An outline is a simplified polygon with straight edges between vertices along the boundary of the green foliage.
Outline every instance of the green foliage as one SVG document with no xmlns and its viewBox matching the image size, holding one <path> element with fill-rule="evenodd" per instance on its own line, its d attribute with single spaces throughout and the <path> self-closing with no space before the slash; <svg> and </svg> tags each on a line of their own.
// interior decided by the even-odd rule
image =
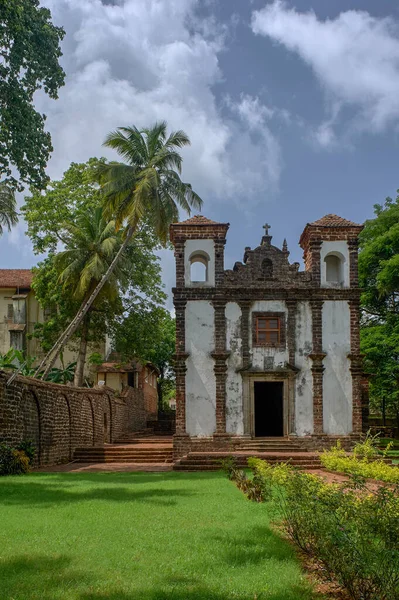
<svg viewBox="0 0 399 600">
<path fill-rule="evenodd" d="M 237 461 L 235 457 L 233 456 L 228 456 L 228 457 L 221 459 L 220 462 L 221 469 L 226 473 L 229 479 L 234 481 L 236 477 L 236 475 L 239 469 L 238 468 Z"/>
<path fill-rule="evenodd" d="M 126 222 L 131 230 L 135 230 L 138 224 L 145 218 L 163 244 L 168 240 L 170 224 L 179 220 L 179 206 L 189 214 L 192 208 L 200 209 L 203 201 L 192 189 L 190 184 L 182 182 L 180 177 L 182 160 L 179 149 L 190 144 L 188 136 L 182 131 L 171 132 L 167 137 L 167 122 L 159 122 L 148 128 L 139 129 L 134 126 L 128 127 L 120 127 L 107 136 L 104 145 L 115 150 L 127 163 L 113 163 L 98 166 L 96 178 L 100 184 L 105 198 L 107 213 L 110 218 L 115 218 L 117 227 L 122 227 Z"/>
<path fill-rule="evenodd" d="M 28 233 L 36 253 L 49 252 L 48 257 L 41 262 L 35 270 L 33 286 L 38 301 L 47 312 L 46 322 L 36 325 L 33 336 L 38 338 L 44 351 L 48 351 L 79 309 L 83 297 L 90 293 L 110 263 L 121 242 L 122 234 L 116 231 L 112 221 L 105 221 L 100 208 L 103 200 L 98 184 L 93 182 L 93 172 L 106 163 L 105 159 L 92 158 L 85 164 L 72 163 L 60 181 L 51 181 L 45 193 L 35 191 L 26 198 L 22 211 L 28 224 Z M 90 311 L 88 340 L 96 343 L 104 341 L 105 331 L 110 331 L 116 320 L 122 321 L 132 311 L 138 313 L 138 324 L 148 305 L 155 306 L 165 300 L 162 288 L 159 260 L 155 253 L 158 241 L 144 222 L 126 249 L 124 257 Z M 82 328 L 75 334 L 75 344 L 82 334 Z M 66 248 L 64 252 L 56 252 L 60 243 Z"/>
<path fill-rule="evenodd" d="M 3 232 L 3 228 L 6 227 L 10 231 L 13 225 L 15 225 L 18 221 L 18 217 L 16 201 L 14 193 L 10 186 L 4 182 L 0 182 L 0 237 Z"/>
<path fill-rule="evenodd" d="M 0 369 L 9 369 L 18 370 L 21 375 L 26 376 L 32 376 L 35 370 L 33 367 L 33 363 L 35 362 L 35 357 L 31 357 L 27 356 L 21 351 L 10 348 L 6 353 L 2 355 L 0 353 Z"/>
<path fill-rule="evenodd" d="M 27 224 L 27 234 L 31 240 L 35 254 L 47 252 L 52 253 L 56 252 L 58 244 L 67 244 L 67 228 L 70 223 L 75 224 L 77 219 L 88 211 L 100 207 L 102 202 L 99 186 L 93 180 L 93 174 L 100 164 L 106 163 L 105 159 L 90 158 L 86 163 L 72 163 L 64 173 L 62 179 L 50 181 L 45 192 L 32 189 L 30 195 L 24 197 L 25 204 L 21 207 L 21 211 Z"/>
<path fill-rule="evenodd" d="M 28 458 L 30 464 L 33 462 L 36 455 L 36 448 L 34 444 L 31 440 L 24 440 L 18 445 L 17 450 L 24 452 L 25 454 Z"/>
<path fill-rule="evenodd" d="M 389 198 L 383 205 L 375 205 L 375 219 L 366 221 L 365 227 L 360 236 L 359 273 L 359 285 L 363 288 L 362 301 L 361 351 L 365 354 L 365 371 L 372 375 L 370 382 L 370 406 L 373 411 L 382 413 L 385 424 L 386 416 L 395 417 L 399 423 L 399 196 L 395 201 Z"/>
<path fill-rule="evenodd" d="M 324 467 L 329 470 L 345 473 L 352 475 L 379 480 L 390 483 L 399 483 L 399 468 L 389 465 L 382 460 L 373 459 L 374 454 L 369 454 L 375 451 L 373 447 L 371 451 L 368 442 L 358 446 L 358 452 L 357 456 L 349 455 L 338 445 L 330 450 L 324 450 L 320 457 L 321 462 Z"/>
<path fill-rule="evenodd" d="M 93 353 L 88 356 L 88 360 L 89 364 L 98 366 L 102 364 L 104 360 L 104 358 L 100 353 L 96 352 Z"/>
<path fill-rule="evenodd" d="M 76 360 L 75 362 L 69 363 L 66 367 L 60 368 L 53 367 L 50 371 L 46 379 L 47 381 L 51 381 L 53 383 L 66 384 L 74 380 L 74 376 L 76 365 Z"/>
<path fill-rule="evenodd" d="M 279 508 L 285 530 L 294 543 L 305 553 L 309 555 L 319 568 L 318 573 L 328 580 L 336 581 L 345 588 L 352 600 L 399 600 L 399 487 L 382 486 L 374 493 L 370 493 L 362 481 L 358 478 L 348 485 L 328 484 L 317 476 L 295 470 L 287 465 L 270 465 L 252 457 L 248 462 L 254 473 L 253 479 L 246 478 L 243 486 L 241 474 L 236 480 L 248 497 L 259 501 L 272 500 Z M 334 451 L 337 456 L 341 456 L 343 452 L 338 446 Z"/>
<path fill-rule="evenodd" d="M 14 364 L 15 353 L 15 349 L 11 348 L 4 354 L 0 354 L 0 369 L 11 369 L 15 370 L 17 368 L 15 362 Z"/>
<path fill-rule="evenodd" d="M 1 442 L 0 447 L 0 475 L 14 475 L 23 474 L 29 472 L 29 459 L 23 450 L 13 448 L 7 444 Z"/>
<path fill-rule="evenodd" d="M 65 33 L 63 29 L 52 24 L 50 10 L 39 6 L 39 0 L 3 0 L 0 4 L 0 50 L 2 59 L 0 69 L 0 173 L 7 178 L 9 185 L 14 188 L 21 187 L 12 175 L 12 166 L 18 169 L 21 181 L 38 188 L 45 187 L 47 180 L 45 169 L 52 149 L 50 134 L 44 130 L 45 116 L 35 110 L 33 98 L 36 91 L 42 89 L 51 98 L 57 98 L 58 89 L 63 85 L 65 75 L 58 61 L 61 56 L 60 43 Z"/>
<path fill-rule="evenodd" d="M 343 586 L 354 600 L 371 600 L 375 598 L 382 600 L 394 600 L 399 598 L 399 502 L 397 491 L 382 487 L 374 494 L 368 494 L 366 490 L 361 490 L 346 486 L 325 484 L 320 478 L 304 473 L 294 472 L 284 486 L 284 494 L 279 496 L 286 529 L 291 538 L 300 548 L 314 559 L 327 579 L 335 579 Z"/>
<path fill-rule="evenodd" d="M 149 361 L 156 365 L 160 372 L 158 384 L 159 405 L 161 409 L 168 409 L 168 399 L 175 397 L 175 381 L 171 365 L 175 349 L 175 320 L 166 309 L 153 303 L 138 298 L 133 302 L 131 298 L 126 303 L 127 312 L 122 317 L 114 322 L 112 333 L 113 345 L 116 351 L 122 355 L 124 361 L 128 361 L 135 358 L 143 361 Z"/>
</svg>

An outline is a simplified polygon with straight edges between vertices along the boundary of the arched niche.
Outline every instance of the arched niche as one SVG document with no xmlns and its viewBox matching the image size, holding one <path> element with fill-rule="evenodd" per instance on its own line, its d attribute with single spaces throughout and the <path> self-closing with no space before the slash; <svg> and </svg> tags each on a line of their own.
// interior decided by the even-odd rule
<svg viewBox="0 0 399 600">
<path fill-rule="evenodd" d="M 333 284 L 342 285 L 344 282 L 344 267 L 345 257 L 341 253 L 337 252 L 330 252 L 324 258 L 326 274 L 326 283 L 331 285 Z"/>
<path fill-rule="evenodd" d="M 22 397 L 21 407 L 23 428 L 22 435 L 22 441 L 31 441 L 35 447 L 36 453 L 34 461 L 34 466 L 39 466 L 41 457 L 41 429 L 40 406 L 38 399 L 34 393 L 30 391 L 26 391 Z"/>
<path fill-rule="evenodd" d="M 262 262 L 261 268 L 262 272 L 262 276 L 266 278 L 272 278 L 273 276 L 273 263 L 271 259 L 265 258 Z"/>
<path fill-rule="evenodd" d="M 190 279 L 191 283 L 196 284 L 203 284 L 209 282 L 209 264 L 210 258 L 208 254 L 204 251 L 199 250 L 192 253 L 189 258 L 190 270 Z"/>
<path fill-rule="evenodd" d="M 56 399 L 55 404 L 53 428 L 53 442 L 51 450 L 52 454 L 52 462 L 57 463 L 67 463 L 71 458 L 71 416 L 69 403 L 65 395 L 59 395 Z"/>
<path fill-rule="evenodd" d="M 81 425 L 80 440 L 78 445 L 84 447 L 89 447 L 94 445 L 94 412 L 92 402 L 89 397 L 83 397 L 81 407 Z"/>
</svg>

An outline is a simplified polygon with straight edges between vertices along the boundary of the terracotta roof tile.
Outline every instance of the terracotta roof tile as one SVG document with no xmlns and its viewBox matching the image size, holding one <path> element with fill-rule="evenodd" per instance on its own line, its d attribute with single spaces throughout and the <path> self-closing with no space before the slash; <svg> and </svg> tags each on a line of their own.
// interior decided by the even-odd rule
<svg viewBox="0 0 399 600">
<path fill-rule="evenodd" d="M 361 225 L 343 218 L 334 214 L 328 214 L 316 221 L 310 223 L 311 226 L 330 227 L 361 227 Z"/>
<path fill-rule="evenodd" d="M 207 225 L 220 224 L 217 222 L 209 219 L 202 215 L 196 215 L 182 222 L 178 223 L 180 225 L 184 224 L 185 225 Z"/>
<path fill-rule="evenodd" d="M 32 271 L 29 269 L 0 269 L 0 288 L 30 288 L 32 283 L 33 275 Z"/>
</svg>

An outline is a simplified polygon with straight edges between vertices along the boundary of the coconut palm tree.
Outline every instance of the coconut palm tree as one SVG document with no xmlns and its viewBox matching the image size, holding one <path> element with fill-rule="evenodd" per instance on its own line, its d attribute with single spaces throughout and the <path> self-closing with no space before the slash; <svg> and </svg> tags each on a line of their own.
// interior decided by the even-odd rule
<svg viewBox="0 0 399 600">
<path fill-rule="evenodd" d="M 73 299 L 82 302 L 86 301 L 90 296 L 107 270 L 122 242 L 121 235 L 115 230 L 115 221 L 105 219 L 102 208 L 100 207 L 88 211 L 79 218 L 76 223 L 66 224 L 66 249 L 55 256 L 55 265 L 59 274 L 59 281 L 63 286 L 65 290 L 71 293 Z M 74 385 L 80 387 L 83 383 L 83 376 L 89 335 L 91 312 L 100 305 L 103 300 L 113 303 L 118 297 L 118 285 L 126 280 L 120 263 L 115 268 L 85 315 L 81 324 L 79 353 L 75 370 Z"/>
<path fill-rule="evenodd" d="M 117 229 L 124 227 L 124 241 L 104 275 L 88 299 L 83 302 L 77 314 L 38 367 L 37 374 L 46 365 L 43 377 L 47 375 L 65 345 L 79 326 L 102 288 L 110 277 L 143 218 L 153 227 L 161 242 L 166 243 L 170 224 L 179 220 L 179 206 L 190 214 L 191 208 L 200 209 L 203 201 L 192 189 L 191 185 L 180 179 L 182 160 L 179 149 L 190 144 L 188 136 L 182 131 L 171 132 L 168 137 L 166 122 L 160 122 L 151 127 L 139 130 L 136 126 L 119 128 L 107 136 L 104 145 L 115 150 L 124 159 L 124 163 L 115 162 L 100 166 L 96 174 L 104 195 L 105 214 L 110 218 L 115 218 Z"/>
<path fill-rule="evenodd" d="M 3 228 L 6 227 L 10 231 L 12 227 L 18 222 L 18 214 L 16 208 L 16 203 L 15 196 L 13 192 L 7 185 L 5 182 L 0 182 L 0 236 L 3 232 Z"/>
</svg>

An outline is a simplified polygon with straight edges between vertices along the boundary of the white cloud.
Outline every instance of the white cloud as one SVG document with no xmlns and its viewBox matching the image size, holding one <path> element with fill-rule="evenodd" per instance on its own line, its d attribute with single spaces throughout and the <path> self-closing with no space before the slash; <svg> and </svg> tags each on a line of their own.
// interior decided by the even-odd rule
<svg viewBox="0 0 399 600">
<path fill-rule="evenodd" d="M 248 173 L 247 182 L 247 193 L 251 194 L 262 189 L 262 179 L 265 175 L 272 193 L 277 192 L 282 166 L 280 147 L 278 142 L 270 130 L 269 123 L 272 118 L 281 118 L 286 119 L 286 113 L 275 108 L 262 104 L 258 97 L 253 97 L 247 94 L 242 94 L 238 102 L 233 102 L 230 97 L 226 99 L 226 103 L 230 110 L 239 116 L 246 132 L 241 138 L 239 150 L 241 153 L 245 148 L 245 155 L 248 163 L 260 161 L 261 168 L 256 172 Z"/>
<path fill-rule="evenodd" d="M 344 117 L 335 108 L 348 106 L 356 113 L 351 118 L 349 125 L 352 130 L 378 133 L 393 125 L 397 126 L 399 119 L 399 25 L 391 18 L 375 18 L 365 11 L 350 10 L 342 13 L 334 19 L 319 20 L 314 12 L 301 13 L 278 0 L 254 12 L 252 18 L 252 29 L 254 33 L 266 36 L 283 45 L 289 50 L 298 54 L 304 62 L 311 67 L 326 93 L 326 98 L 333 116 L 330 120 L 320 126 L 314 134 L 322 146 L 329 147 L 335 141 L 334 122 Z"/>
<path fill-rule="evenodd" d="M 170 127 L 185 129 L 193 145 L 184 151 L 184 176 L 206 200 L 207 195 L 228 199 L 245 190 L 256 180 L 261 189 L 269 187 L 279 175 L 276 154 L 270 155 L 270 147 L 278 148 L 277 142 L 269 131 L 269 140 L 250 137 L 246 120 L 222 117 L 212 87 L 222 80 L 218 59 L 227 34 L 225 25 L 220 25 L 212 18 L 200 20 L 196 12 L 198 0 L 122 0 L 116 4 L 105 4 L 98 0 L 43 0 L 52 12 L 54 22 L 63 25 L 67 33 L 64 43 L 64 59 L 67 81 L 56 103 L 38 94 L 38 106 L 48 116 L 47 125 L 51 133 L 55 150 L 49 166 L 49 175 L 59 177 L 71 161 L 83 161 L 93 155 L 110 155 L 101 145 L 106 134 L 117 126 L 134 124 L 141 126 L 150 124 L 157 120 L 166 119 Z M 245 151 L 251 146 L 251 157 Z"/>
</svg>

